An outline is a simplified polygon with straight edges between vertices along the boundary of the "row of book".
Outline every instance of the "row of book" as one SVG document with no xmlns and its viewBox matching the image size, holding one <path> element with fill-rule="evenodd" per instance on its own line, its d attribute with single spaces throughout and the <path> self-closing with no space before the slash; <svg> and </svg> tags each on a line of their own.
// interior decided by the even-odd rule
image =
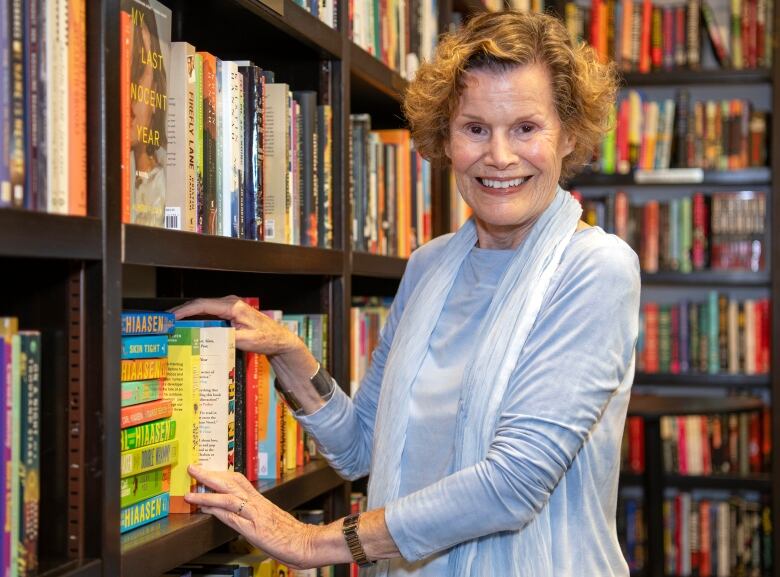
<svg viewBox="0 0 780 577">
<path fill-rule="evenodd" d="M 87 107 L 86 0 L 17 0 L 0 3 L 0 51 L 4 56 L 0 60 L 0 207 L 11 207 L 62 214 L 85 215 L 87 210 Z"/>
<path fill-rule="evenodd" d="M 392 302 L 392 298 L 371 297 L 353 297 L 350 313 L 350 329 L 351 333 L 350 352 L 350 393 L 353 397 L 358 389 L 371 361 L 371 355 L 379 343 L 381 332 L 387 319 Z"/>
<path fill-rule="evenodd" d="M 250 481 L 281 478 L 290 471 L 307 463 L 317 453 L 313 441 L 307 437 L 273 387 L 273 373 L 266 356 L 235 351 L 235 329 L 218 320 L 174 320 L 172 313 L 127 311 L 123 313 L 122 404 L 122 529 L 126 531 L 164 516 L 164 512 L 189 513 L 194 509 L 183 500 L 183 495 L 196 487 L 186 471 L 188 464 L 197 463 L 212 470 L 235 470 L 244 474 Z M 321 314 L 284 314 L 278 310 L 262 311 L 299 336 L 325 367 L 328 356 L 328 316 Z M 259 310 L 259 299 L 251 297 L 245 300 Z M 157 518 L 144 515 L 148 511 L 158 512 Z M 157 505 L 145 505 L 152 498 Z"/>
<path fill-rule="evenodd" d="M 629 90 L 619 100 L 613 113 L 616 122 L 603 140 L 593 167 L 603 174 L 627 174 L 636 169 L 649 170 L 676 167 L 699 168 L 724 171 L 767 165 L 767 112 L 755 109 L 748 99 L 698 100 L 691 102 L 687 89 L 680 89 L 676 98 L 649 99 L 637 90 Z"/>
<path fill-rule="evenodd" d="M 709 291 L 707 300 L 701 302 L 683 301 L 673 304 L 653 302 L 645 302 L 640 309 L 640 331 L 637 347 L 637 371 L 647 373 L 685 374 L 689 373 L 747 375 L 767 374 L 770 367 L 770 300 L 766 298 L 738 300 L 722 293 Z"/>
<path fill-rule="evenodd" d="M 771 451 L 771 434 L 769 408 L 762 411 L 708 415 L 662 416 L 660 423 L 664 468 L 667 473 L 686 475 L 715 475 L 719 474 L 746 475 L 770 471 Z"/>
<path fill-rule="evenodd" d="M 667 200 L 646 200 L 634 203 L 625 190 L 611 190 L 602 196 L 584 197 L 575 190 L 573 194 L 580 199 L 583 209 L 583 220 L 623 239 L 638 253 L 642 270 L 648 273 L 664 271 L 687 273 L 706 270 L 759 272 L 765 269 L 767 208 L 765 192 L 756 191 L 722 192 L 705 193 L 697 192 Z"/>
<path fill-rule="evenodd" d="M 631 572 L 640 571 L 644 568 L 647 555 L 646 547 L 647 541 L 644 501 L 642 497 L 629 494 L 622 490 L 618 497 L 616 515 L 616 524 L 618 539 L 624 556 Z"/>
<path fill-rule="evenodd" d="M 322 22 L 331 28 L 338 29 L 338 0 L 295 0 L 295 3 L 317 18 Z"/>
<path fill-rule="evenodd" d="M 431 187 L 431 165 L 413 148 L 409 130 L 403 129 L 371 130 L 371 119 L 368 114 L 351 115 L 351 162 L 350 166 L 352 217 L 352 242 L 354 250 L 389 256 L 408 257 L 412 251 L 432 238 Z"/>
<path fill-rule="evenodd" d="M 121 16 L 122 149 L 122 206 L 124 222 L 232 237 L 327 248 L 333 245 L 332 109 L 330 103 L 330 65 L 323 63 L 321 91 L 292 91 L 286 83 L 276 82 L 274 72 L 259 68 L 249 61 L 226 61 L 184 42 L 170 42 L 172 12 L 155 0 L 123 0 Z"/>
<path fill-rule="evenodd" d="M 661 70 L 686 69 L 700 69 L 704 63 L 702 32 L 706 31 L 717 64 L 722 68 L 745 69 L 767 68 L 771 66 L 773 38 L 773 2 L 769 0 L 690 0 L 670 3 L 647 0 L 591 0 L 589 5 L 567 2 L 565 8 L 566 24 L 572 39 L 589 41 L 603 61 L 614 60 L 622 70 L 644 73 Z"/>
<path fill-rule="evenodd" d="M 0 451 L 2 455 L 2 466 L 0 470 L 0 482 L 4 495 L 4 503 L 0 510 L 0 575 L 26 577 L 38 574 L 38 552 L 40 489 L 41 360 L 41 332 L 33 330 L 20 330 L 17 317 L 0 317 L 0 390 L 2 394 L 2 409 L 0 413 Z"/>
<path fill-rule="evenodd" d="M 438 38 L 438 0 L 348 0 L 348 33 L 349 39 L 405 78 L 412 79 L 421 61 L 431 60 Z"/>
<path fill-rule="evenodd" d="M 697 575 L 701 577 L 730 577 L 734 575 L 758 576 L 768 574 L 773 565 L 771 510 L 769 505 L 756 498 L 733 496 L 726 498 L 709 498 L 686 492 L 668 495 L 663 505 L 665 565 L 666 574 L 687 577 Z"/>
</svg>

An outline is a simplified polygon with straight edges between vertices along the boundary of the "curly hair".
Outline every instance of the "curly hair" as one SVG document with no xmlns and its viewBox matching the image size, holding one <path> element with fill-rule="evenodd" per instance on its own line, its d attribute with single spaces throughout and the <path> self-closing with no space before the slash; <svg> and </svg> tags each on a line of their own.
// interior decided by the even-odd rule
<svg viewBox="0 0 780 577">
<path fill-rule="evenodd" d="M 563 24 L 556 17 L 546 14 L 525 14 L 509 11 L 476 15 L 460 30 L 443 36 L 432 60 L 421 65 L 405 94 L 403 106 L 417 150 L 430 161 L 447 162 L 443 144 L 449 139 L 449 124 L 465 87 L 464 76 L 469 70 L 484 69 L 502 71 L 519 65 L 540 64 L 546 67 L 550 77 L 554 102 L 563 130 L 576 139 L 574 150 L 562 161 L 561 180 L 569 178 L 591 159 L 596 146 L 610 126 L 611 111 L 619 88 L 615 65 L 600 63 L 592 48 L 582 43 L 576 44 L 572 42 Z"/>
</svg>

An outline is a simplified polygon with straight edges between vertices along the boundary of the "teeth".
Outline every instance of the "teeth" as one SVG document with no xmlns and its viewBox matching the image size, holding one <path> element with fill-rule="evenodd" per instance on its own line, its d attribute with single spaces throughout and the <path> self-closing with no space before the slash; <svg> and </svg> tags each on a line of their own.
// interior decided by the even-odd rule
<svg viewBox="0 0 780 577">
<path fill-rule="evenodd" d="M 506 181 L 490 180 L 491 179 L 481 178 L 480 180 L 483 185 L 491 188 L 500 189 L 506 189 L 506 188 L 518 186 L 526 181 L 530 177 L 524 177 L 522 178 L 518 178 Z"/>
</svg>

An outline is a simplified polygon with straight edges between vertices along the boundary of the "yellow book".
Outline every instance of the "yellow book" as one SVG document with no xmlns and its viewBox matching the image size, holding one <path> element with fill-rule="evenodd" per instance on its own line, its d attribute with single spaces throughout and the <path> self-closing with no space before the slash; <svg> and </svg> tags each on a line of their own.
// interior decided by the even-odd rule
<svg viewBox="0 0 780 577">
<path fill-rule="evenodd" d="M 168 465 L 174 465 L 178 460 L 178 440 L 172 440 L 121 453 L 120 462 L 120 478 L 122 478 Z"/>
<path fill-rule="evenodd" d="M 181 446 L 180 457 L 176 465 L 172 468 L 170 497 L 170 511 L 174 513 L 189 513 L 194 511 L 196 507 L 184 501 L 184 494 L 195 490 L 195 482 L 187 472 L 188 465 L 199 463 L 200 391 L 201 366 L 200 359 L 200 327 L 177 327 L 168 338 L 168 373 L 164 388 L 164 398 L 171 400 L 173 409 L 173 418 L 178 424 L 178 438 Z"/>
<path fill-rule="evenodd" d="M 283 411 L 284 427 L 284 470 L 291 470 L 296 468 L 298 444 L 298 423 L 289 409 L 285 404 Z"/>
</svg>

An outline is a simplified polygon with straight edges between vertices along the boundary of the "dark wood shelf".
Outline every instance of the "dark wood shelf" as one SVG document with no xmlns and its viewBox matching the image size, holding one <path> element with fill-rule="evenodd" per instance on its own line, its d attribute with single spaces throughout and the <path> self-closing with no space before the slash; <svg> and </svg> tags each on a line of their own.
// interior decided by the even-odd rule
<svg viewBox="0 0 780 577">
<path fill-rule="evenodd" d="M 654 273 L 642 273 L 642 283 L 646 285 L 678 285 L 682 286 L 703 285 L 766 287 L 770 285 L 770 274 L 766 271 L 757 272 L 743 271 L 696 271 L 689 273 L 683 273 L 671 271 L 665 271 Z"/>
<path fill-rule="evenodd" d="M 629 401 L 628 414 L 632 416 L 641 416 L 650 419 L 674 415 L 691 415 L 749 411 L 762 409 L 764 405 L 761 400 L 750 397 L 721 397 L 715 398 L 705 397 L 641 395 L 634 394 Z"/>
<path fill-rule="evenodd" d="M 771 71 L 767 69 L 735 70 L 711 69 L 713 70 L 683 70 L 659 71 L 645 74 L 630 72 L 621 74 L 624 83 L 627 87 L 646 86 L 713 85 L 738 83 L 743 84 L 762 84 L 771 82 Z"/>
<path fill-rule="evenodd" d="M 242 12 L 248 11 L 256 15 L 286 34 L 319 52 L 322 57 L 340 59 L 342 55 L 342 41 L 340 32 L 328 26 L 291 0 L 232 0 Z M 220 10 L 224 10 L 224 3 L 220 3 Z"/>
<path fill-rule="evenodd" d="M 720 185 L 750 187 L 764 186 L 771 183 L 771 170 L 767 167 L 755 167 L 745 169 L 726 171 L 719 171 L 707 170 L 703 171 L 702 177 L 694 182 L 683 178 L 678 179 L 664 177 L 652 182 L 647 180 L 647 172 L 639 174 L 639 178 L 636 173 L 610 175 L 593 173 L 584 173 L 576 176 L 569 183 L 571 188 L 591 186 L 632 186 L 636 185 L 659 186 L 688 186 L 695 187 Z"/>
<path fill-rule="evenodd" d="M 374 90 L 391 98 L 397 102 L 401 102 L 401 97 L 407 86 L 407 81 L 396 72 L 389 68 L 382 62 L 356 44 L 350 43 L 350 50 L 351 72 L 353 80 L 353 91 L 362 91 L 367 84 Z M 353 108 L 353 112 L 358 112 Z"/>
<path fill-rule="evenodd" d="M 85 260 L 98 260 L 102 258 L 101 237 L 101 222 L 97 218 L 62 215 L 22 210 L 0 209 L 0 256 L 47 258 Z"/>
<path fill-rule="evenodd" d="M 209 515 L 197 513 L 193 514 L 172 514 L 167 518 L 127 533 L 121 537 L 122 575 L 159 575 L 180 564 L 188 561 L 232 539 L 237 533 Z M 291 510 L 314 498 L 338 487 L 345 482 L 324 461 L 316 460 L 296 470 L 284 479 L 263 481 L 255 484 L 262 494 L 283 509 Z"/>
<path fill-rule="evenodd" d="M 677 386 L 754 388 L 767 387 L 771 384 L 769 375 L 764 374 L 760 375 L 705 374 L 701 373 L 670 374 L 666 373 L 640 373 L 635 374 L 634 385 Z"/>
<path fill-rule="evenodd" d="M 372 277 L 400 279 L 405 271 L 407 259 L 401 258 L 377 255 L 359 252 L 353 252 L 351 271 L 352 275 Z"/>
<path fill-rule="evenodd" d="M 626 472 L 620 472 L 620 485 L 637 486 L 642 486 L 644 483 L 644 475 L 640 473 Z"/>
<path fill-rule="evenodd" d="M 124 225 L 122 263 L 160 267 L 168 267 L 222 271 L 322 275 L 340 276 L 343 271 L 343 255 L 341 251 L 245 240 L 135 225 Z"/>
<path fill-rule="evenodd" d="M 71 560 L 50 564 L 42 559 L 35 577 L 100 577 L 102 570 L 102 564 L 100 560 Z"/>
<path fill-rule="evenodd" d="M 745 490 L 766 491 L 771 489 L 771 478 L 769 474 L 762 474 L 736 475 L 701 475 L 695 476 L 691 475 L 665 474 L 662 479 L 665 486 L 683 489 L 701 489 L 708 488 L 712 489 Z"/>
</svg>

